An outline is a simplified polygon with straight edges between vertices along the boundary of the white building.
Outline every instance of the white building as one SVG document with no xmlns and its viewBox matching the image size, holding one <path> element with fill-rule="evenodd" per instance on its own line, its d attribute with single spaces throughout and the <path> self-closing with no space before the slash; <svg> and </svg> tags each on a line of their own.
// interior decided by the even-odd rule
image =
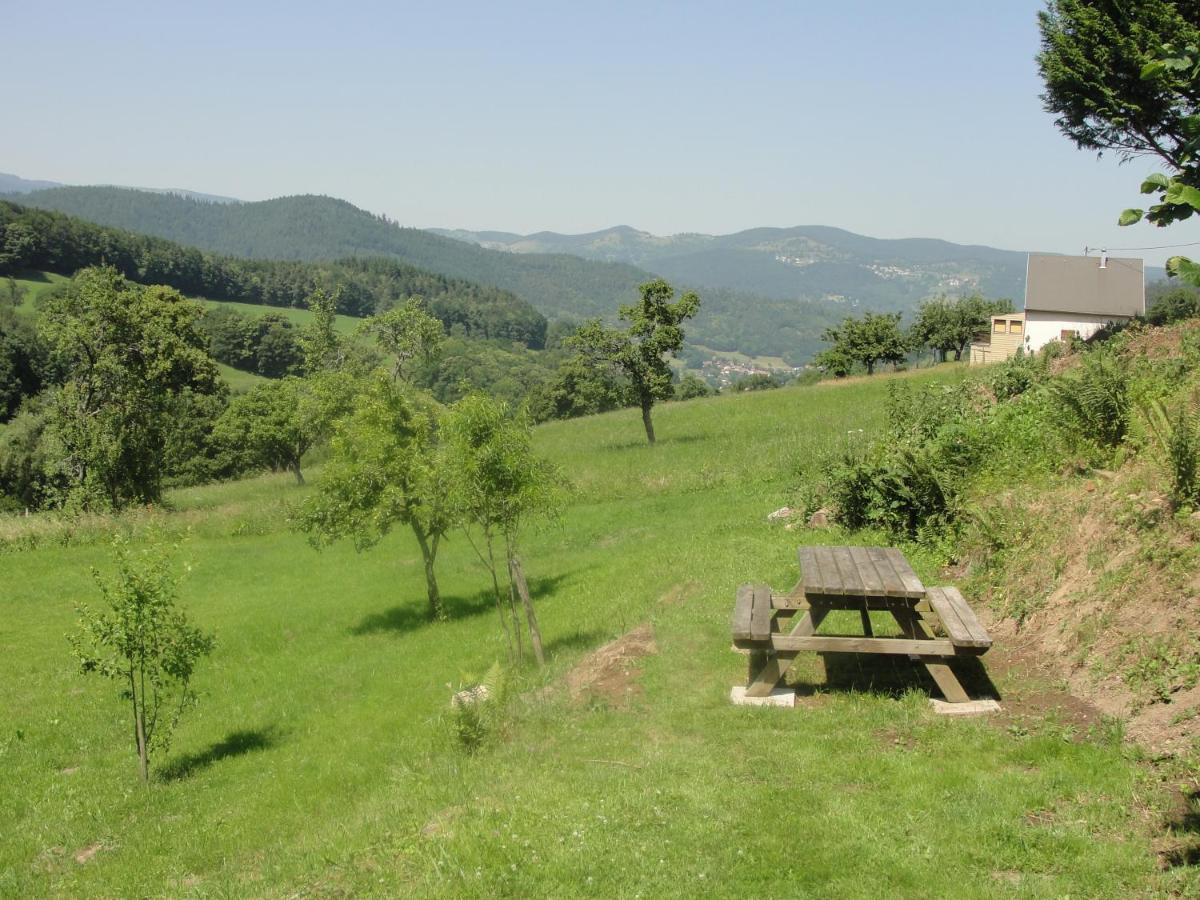
<svg viewBox="0 0 1200 900">
<path fill-rule="evenodd" d="M 1035 352 L 1053 340 L 1065 340 L 1072 336 L 1087 340 L 1106 324 L 1127 321 L 1145 312 L 1144 272 L 1142 259 L 1102 256 L 1060 256 L 1030 253 L 1028 261 L 1024 312 L 992 317 L 988 339 L 971 344 L 971 363 L 992 362 L 1009 358 L 1020 346 L 1027 352 Z"/>
</svg>

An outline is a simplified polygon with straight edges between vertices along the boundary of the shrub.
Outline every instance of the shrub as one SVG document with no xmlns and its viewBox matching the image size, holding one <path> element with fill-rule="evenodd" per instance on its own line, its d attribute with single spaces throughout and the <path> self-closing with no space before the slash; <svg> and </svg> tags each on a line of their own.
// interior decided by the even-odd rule
<svg viewBox="0 0 1200 900">
<path fill-rule="evenodd" d="M 998 400 L 1007 400 L 1027 392 L 1046 378 L 1048 371 L 1047 359 L 1043 356 L 1028 355 L 1018 350 L 1017 354 L 992 369 L 988 381 L 989 386 Z"/>
<path fill-rule="evenodd" d="M 1076 376 L 1057 379 L 1051 383 L 1052 394 L 1063 414 L 1063 424 L 1074 428 L 1079 436 L 1103 448 L 1114 448 L 1122 442 L 1128 429 L 1130 413 L 1130 402 L 1127 376 L 1115 359 L 1105 352 L 1094 351 L 1083 357 L 1083 363 Z"/>
<path fill-rule="evenodd" d="M 479 749 L 498 728 L 502 717 L 501 712 L 506 696 L 508 678 L 499 663 L 494 663 L 480 681 L 465 679 L 451 699 L 452 725 L 453 731 L 460 748 L 471 754 Z"/>
</svg>

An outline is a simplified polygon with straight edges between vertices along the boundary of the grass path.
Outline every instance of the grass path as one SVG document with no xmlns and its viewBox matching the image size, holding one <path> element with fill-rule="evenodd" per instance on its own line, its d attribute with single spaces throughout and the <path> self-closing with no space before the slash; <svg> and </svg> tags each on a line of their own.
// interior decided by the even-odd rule
<svg viewBox="0 0 1200 900">
<path fill-rule="evenodd" d="M 471 757 L 456 749 L 446 715 L 450 687 L 504 654 L 484 577 L 460 537 L 446 544 L 438 571 L 454 620 L 438 627 L 425 623 L 420 558 L 408 534 L 396 534 L 368 554 L 340 546 L 318 554 L 285 527 L 286 509 L 302 492 L 281 475 L 177 492 L 166 523 L 187 529 L 185 599 L 196 620 L 217 632 L 220 648 L 198 677 L 203 703 L 183 725 L 150 790 L 138 786 L 123 713 L 109 686 L 76 675 L 65 646 L 75 600 L 94 598 L 88 568 L 107 565 L 104 541 L 44 541 L 38 549 L 0 554 L 0 683 L 0 822 L 0 895 L 253 896 L 356 894 L 447 896 L 1124 896 L 1197 887 L 1189 870 L 1158 872 L 1145 808 L 1156 797 L 1144 771 L 1107 735 L 1077 740 L 1052 722 L 1018 733 L 980 721 L 943 721 L 928 713 L 921 683 L 821 693 L 797 712 L 732 708 L 726 692 L 744 673 L 744 660 L 729 650 L 728 619 L 734 588 L 743 579 L 790 585 L 797 542 L 830 540 L 830 533 L 785 532 L 764 522 L 766 513 L 789 500 L 800 469 L 881 424 L 885 378 L 836 388 L 792 389 L 667 405 L 655 413 L 660 446 L 644 447 L 638 414 L 630 411 L 540 427 L 537 444 L 570 472 L 579 494 L 560 526 L 531 535 L 524 553 L 551 659 L 547 672 L 525 672 L 503 737 Z M 653 624 L 660 653 L 649 657 L 627 704 L 571 704 L 561 688 L 563 674 L 587 651 L 645 621 Z M 932 559 L 911 556 L 921 575 L 933 577 Z"/>
</svg>

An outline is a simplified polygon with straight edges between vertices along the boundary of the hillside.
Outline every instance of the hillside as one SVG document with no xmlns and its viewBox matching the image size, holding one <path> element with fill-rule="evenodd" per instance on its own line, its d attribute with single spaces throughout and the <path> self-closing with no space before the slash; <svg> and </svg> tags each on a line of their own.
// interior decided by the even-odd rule
<svg viewBox="0 0 1200 900">
<path fill-rule="evenodd" d="M 773 261 L 763 248 L 774 245 L 773 254 L 798 253 L 796 242 L 747 231 L 739 244 L 708 250 L 693 258 L 657 254 L 644 269 L 596 253 L 593 259 L 581 258 L 579 242 L 553 243 L 552 252 L 510 252 L 399 225 L 331 197 L 301 196 L 258 202 L 220 205 L 174 196 L 103 187 L 63 187 L 20 195 L 20 203 L 67 213 L 87 220 L 157 236 L 214 252 L 255 259 L 310 260 L 381 256 L 445 275 L 498 287 L 518 295 L 547 317 L 577 321 L 591 316 L 614 317 L 617 307 L 635 299 L 638 285 L 660 274 L 678 287 L 699 286 L 704 304 L 688 332 L 689 342 L 720 350 L 785 358 L 796 366 L 822 348 L 821 333 L 856 308 L 908 309 L 963 266 L 923 261 L 922 276 L 878 274 L 847 249 L 821 250 L 828 258 L 807 267 Z M 761 271 L 772 271 L 770 289 L 759 291 L 751 285 L 768 283 Z M 913 253 L 937 254 L 917 241 Z M 841 232 L 846 248 L 857 238 Z"/>
<path fill-rule="evenodd" d="M 0 674 L 9 690 L 0 712 L 0 783 L 13 826 L 0 846 L 0 893 L 7 895 L 136 895 L 677 896 L 888 896 L 993 895 L 998 889 L 1037 896 L 1194 895 L 1196 872 L 1170 863 L 1189 835 L 1158 774 L 1127 752 L 1114 729 L 1064 716 L 1065 695 L 1007 662 L 1003 645 L 984 658 L 1007 707 L 1001 720 L 947 720 L 928 711 L 928 687 L 911 666 L 831 666 L 827 685 L 810 659 L 795 674 L 804 695 L 797 711 L 733 709 L 726 696 L 746 665 L 729 647 L 729 613 L 736 584 L 749 579 L 790 586 L 797 544 L 874 538 L 769 525 L 764 515 L 790 498 L 813 460 L 839 451 L 847 432 L 881 433 L 892 383 L 954 385 L 962 371 L 949 366 L 932 374 L 670 404 L 657 413 L 661 445 L 645 447 L 636 410 L 541 427 L 536 445 L 569 473 L 577 492 L 560 526 L 528 534 L 523 551 L 551 659 L 546 672 L 518 671 L 500 730 L 478 752 L 466 754 L 455 743 L 449 693 L 505 653 L 484 576 L 465 541 L 449 540 L 437 563 L 452 619 L 441 626 L 425 621 L 420 559 L 411 535 L 398 531 L 370 553 L 341 544 L 318 554 L 288 527 L 289 510 L 305 492 L 280 475 L 174 492 L 170 511 L 138 511 L 118 521 L 0 518 L 8 588 L 0 598 Z M 218 651 L 197 673 L 202 704 L 185 721 L 150 790 L 136 789 L 124 713 L 113 688 L 75 674 L 62 636 L 75 622 L 74 603 L 94 599 L 91 566 L 108 567 L 111 531 L 129 527 L 137 540 L 156 524 L 187 538 L 183 598 L 194 620 L 218 633 Z M 941 579 L 936 554 L 908 545 L 906 551 L 925 580 Z"/>
<path fill-rule="evenodd" d="M 881 240 L 830 227 L 757 228 L 727 235 L 685 234 L 658 236 L 623 225 L 593 233 L 570 235 L 549 232 L 521 235 L 498 232 L 438 231 L 449 237 L 516 253 L 568 253 L 589 259 L 628 263 L 685 283 L 744 291 L 774 298 L 842 299 L 876 309 L 909 309 L 920 299 L 939 292 L 956 293 L 976 289 L 992 297 L 1022 298 L 1027 254 L 981 246 L 967 246 L 934 239 Z"/>
</svg>

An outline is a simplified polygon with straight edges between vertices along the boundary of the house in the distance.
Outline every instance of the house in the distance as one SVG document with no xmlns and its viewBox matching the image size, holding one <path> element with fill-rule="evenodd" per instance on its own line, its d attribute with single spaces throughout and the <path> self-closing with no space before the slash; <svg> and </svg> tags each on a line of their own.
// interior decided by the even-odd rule
<svg viewBox="0 0 1200 900">
<path fill-rule="evenodd" d="M 1107 323 L 1127 321 L 1145 312 L 1143 260 L 1106 256 L 1063 256 L 1031 253 L 1028 258 L 1025 304 L 1023 312 L 992 316 L 988 338 L 971 344 L 970 361 L 976 363 L 1001 361 L 1015 354 L 1018 348 L 1033 353 L 1054 340 L 1065 340 L 1072 336 L 1087 339 Z"/>
</svg>

